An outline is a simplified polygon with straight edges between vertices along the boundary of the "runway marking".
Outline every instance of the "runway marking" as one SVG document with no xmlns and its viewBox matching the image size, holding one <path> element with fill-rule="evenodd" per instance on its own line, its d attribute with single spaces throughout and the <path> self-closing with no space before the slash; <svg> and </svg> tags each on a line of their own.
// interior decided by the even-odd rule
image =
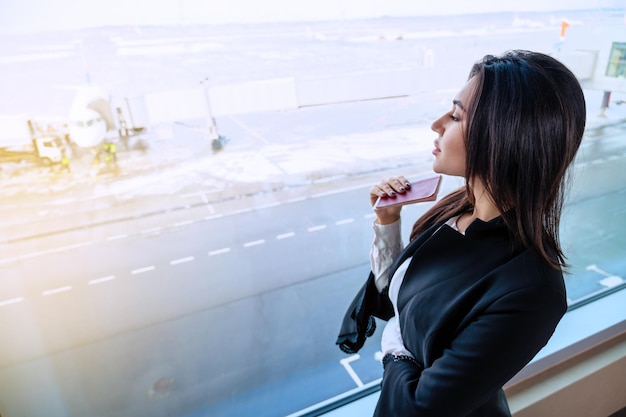
<svg viewBox="0 0 626 417">
<path fill-rule="evenodd" d="M 303 201 L 307 199 L 306 197 L 299 197 L 291 199 L 290 199 L 284 202 L 287 203 L 292 203 L 299 202 Z"/>
<path fill-rule="evenodd" d="M 276 236 L 276 239 L 282 239 L 289 238 L 295 236 L 295 232 L 291 232 L 282 234 Z"/>
<path fill-rule="evenodd" d="M 586 267 L 586 270 L 596 272 L 606 277 L 610 277 L 614 275 L 612 274 L 611 274 L 601 269 L 595 264 L 591 264 Z"/>
<path fill-rule="evenodd" d="M 17 256 L 16 257 L 0 259 L 0 264 L 10 263 L 19 260 L 23 260 L 60 252 L 89 246 L 93 244 L 93 242 L 83 242 L 70 245 L 62 246 L 56 248 L 39 251 Z"/>
<path fill-rule="evenodd" d="M 230 215 L 236 215 L 250 212 L 254 209 L 252 208 L 245 208 L 243 209 L 237 210 L 230 213 Z"/>
<path fill-rule="evenodd" d="M 194 223 L 194 221 L 192 220 L 185 220 L 187 221 L 182 221 L 174 223 L 173 226 L 175 227 L 179 227 L 189 225 Z"/>
<path fill-rule="evenodd" d="M 211 256 L 227 253 L 231 251 L 231 248 L 221 248 L 223 249 L 214 250 L 209 252 L 208 255 Z"/>
<path fill-rule="evenodd" d="M 247 132 L 252 135 L 256 137 L 266 144 L 268 145 L 272 143 L 271 142 L 261 134 L 258 132 L 250 128 L 237 118 L 233 116 L 229 116 L 228 118 L 230 119 L 238 125 Z"/>
<path fill-rule="evenodd" d="M 319 198 L 337 194 L 343 191 L 341 190 L 333 190 L 329 191 L 320 193 L 316 193 L 311 195 L 311 198 Z"/>
<path fill-rule="evenodd" d="M 5 258 L 0 261 L 0 263 L 8 263 L 17 260 L 22 260 L 50 254 L 62 252 L 68 250 L 75 249 L 92 245 L 94 242 L 84 242 L 75 244 L 63 246 L 51 249 L 40 251 L 30 253 L 11 258 Z"/>
<path fill-rule="evenodd" d="M 209 203 L 208 199 L 205 193 L 199 193 L 201 199 L 207 208 L 210 214 L 215 214 L 215 210 L 213 206 L 210 204 Z"/>
<path fill-rule="evenodd" d="M 106 240 L 111 241 L 123 239 L 128 237 L 128 235 L 126 234 L 120 234 L 118 235 L 110 236 L 106 238 Z"/>
<path fill-rule="evenodd" d="M 153 227 L 155 228 L 146 229 L 140 232 L 140 233 L 145 234 L 159 233 L 162 229 L 162 227 Z"/>
<path fill-rule="evenodd" d="M 258 239 L 260 240 L 252 241 L 248 242 L 243 245 L 245 248 L 263 244 L 265 243 L 265 240 L 263 239 Z"/>
<path fill-rule="evenodd" d="M 13 298 L 2 301 L 0 301 L 0 307 L 2 307 L 13 304 L 21 302 L 24 300 L 22 297 L 15 297 L 17 298 Z"/>
<path fill-rule="evenodd" d="M 604 276 L 605 278 L 599 281 L 601 285 L 608 288 L 612 288 L 622 284 L 626 281 L 622 277 L 615 275 L 611 274 L 608 272 L 601 269 L 595 264 L 591 264 L 586 267 L 586 270 L 595 272 L 599 274 Z"/>
<path fill-rule="evenodd" d="M 625 281 L 624 279 L 618 276 L 610 276 L 599 281 L 599 283 L 603 286 L 607 288 L 611 288 L 616 287 L 624 283 Z"/>
<path fill-rule="evenodd" d="M 308 228 L 309 233 L 310 232 L 313 232 L 325 229 L 328 227 L 325 225 L 317 225 L 319 226 L 315 226 Z"/>
<path fill-rule="evenodd" d="M 105 282 L 111 281 L 111 280 L 115 279 L 115 276 L 111 275 L 112 276 L 107 276 L 90 280 L 88 282 L 89 285 L 93 285 L 98 284 Z"/>
<path fill-rule="evenodd" d="M 205 220 L 210 220 L 217 219 L 223 217 L 223 214 L 215 214 L 213 215 L 207 216 L 206 215 Z"/>
<path fill-rule="evenodd" d="M 195 259 L 193 256 L 187 256 L 189 257 L 185 257 L 170 261 L 170 265 L 175 265 L 192 261 Z"/>
<path fill-rule="evenodd" d="M 139 268 L 131 271 L 131 274 L 135 275 L 151 271 L 155 269 L 155 266 L 146 266 L 148 267 Z"/>
<path fill-rule="evenodd" d="M 340 360 L 340 364 L 344 367 L 349 375 L 353 380 L 357 386 L 357 387 L 361 387 L 364 385 L 363 383 L 354 370 L 351 366 L 350 363 L 359 359 L 360 359 L 360 355 L 359 354 L 355 354 L 355 355 Z"/>
<path fill-rule="evenodd" d="M 349 218 L 341 220 L 335 222 L 336 225 L 343 225 L 348 224 L 354 222 L 354 218 Z"/>
<path fill-rule="evenodd" d="M 72 289 L 72 286 L 65 286 L 63 287 L 59 287 L 54 289 L 43 291 L 42 294 L 43 296 L 47 296 L 64 292 L 66 292 Z"/>
<path fill-rule="evenodd" d="M 263 205 L 258 206 L 257 205 L 256 210 L 259 210 L 273 207 L 278 206 L 282 203 L 278 202 L 272 202 L 274 203 L 270 203 Z"/>
</svg>

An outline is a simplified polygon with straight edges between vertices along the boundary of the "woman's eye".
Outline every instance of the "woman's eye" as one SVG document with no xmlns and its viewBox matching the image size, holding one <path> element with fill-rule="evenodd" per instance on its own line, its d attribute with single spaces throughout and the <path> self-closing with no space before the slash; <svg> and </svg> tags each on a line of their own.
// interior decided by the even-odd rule
<svg viewBox="0 0 626 417">
<path fill-rule="evenodd" d="M 450 114 L 450 119 L 456 122 L 456 121 L 460 121 L 458 120 L 460 119 L 453 114 Z"/>
</svg>

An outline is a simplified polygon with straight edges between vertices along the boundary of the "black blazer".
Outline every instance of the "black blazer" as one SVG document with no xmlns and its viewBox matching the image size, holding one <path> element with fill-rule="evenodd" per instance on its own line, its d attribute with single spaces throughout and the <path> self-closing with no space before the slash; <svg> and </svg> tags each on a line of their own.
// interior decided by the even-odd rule
<svg viewBox="0 0 626 417">
<path fill-rule="evenodd" d="M 375 416 L 492 417 L 511 416 L 501 387 L 532 359 L 547 342 L 567 308 L 565 290 L 562 273 L 550 267 L 543 259 L 527 250 L 515 251 L 508 231 L 500 217 L 488 222 L 475 220 L 463 235 L 444 224 L 435 225 L 409 244 L 394 263 L 390 272 L 390 277 L 403 261 L 412 256 L 398 296 L 399 321 L 405 346 L 424 367 L 423 371 L 417 366 L 407 361 L 392 361 L 386 366 Z M 371 272 L 368 281 L 348 310 L 337 342 L 345 352 L 356 352 L 371 332 L 372 315 L 387 320 L 394 313 L 386 291 L 377 293 Z"/>
</svg>

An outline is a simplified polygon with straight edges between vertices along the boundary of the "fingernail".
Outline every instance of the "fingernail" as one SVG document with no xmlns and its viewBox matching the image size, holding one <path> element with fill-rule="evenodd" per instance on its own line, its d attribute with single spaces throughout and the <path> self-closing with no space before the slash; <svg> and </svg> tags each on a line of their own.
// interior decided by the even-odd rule
<svg viewBox="0 0 626 417">
<path fill-rule="evenodd" d="M 406 188 L 410 188 L 411 186 L 412 185 L 408 182 L 405 184 Z"/>
<path fill-rule="evenodd" d="M 400 186 L 399 189 L 399 191 L 403 191 L 406 189 L 404 187 Z"/>
</svg>

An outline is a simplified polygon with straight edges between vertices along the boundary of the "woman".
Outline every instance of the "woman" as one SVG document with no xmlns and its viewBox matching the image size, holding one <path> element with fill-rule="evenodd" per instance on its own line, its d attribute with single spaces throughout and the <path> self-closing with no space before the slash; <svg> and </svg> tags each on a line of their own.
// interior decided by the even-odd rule
<svg viewBox="0 0 626 417">
<path fill-rule="evenodd" d="M 464 177 L 467 185 L 442 198 L 414 224 L 408 246 L 404 249 L 400 236 L 400 207 L 376 210 L 375 235 L 371 253 L 372 273 L 346 313 L 337 344 L 347 353 L 357 352 L 376 327 L 373 316 L 388 320 L 382 335 L 384 374 L 375 416 L 442 416 L 511 416 L 501 387 L 534 357 L 547 342 L 567 308 L 563 276 L 565 257 L 560 247 L 558 233 L 567 170 L 581 142 L 585 123 L 585 102 L 578 80 L 565 66 L 547 55 L 526 51 L 511 51 L 499 57 L 487 56 L 473 66 L 467 83 L 454 99 L 452 109 L 431 125 L 436 134 L 433 169 L 438 173 Z M 411 187 L 405 176 L 385 180 L 370 189 L 372 204 L 378 197 L 391 198 Z"/>
</svg>

